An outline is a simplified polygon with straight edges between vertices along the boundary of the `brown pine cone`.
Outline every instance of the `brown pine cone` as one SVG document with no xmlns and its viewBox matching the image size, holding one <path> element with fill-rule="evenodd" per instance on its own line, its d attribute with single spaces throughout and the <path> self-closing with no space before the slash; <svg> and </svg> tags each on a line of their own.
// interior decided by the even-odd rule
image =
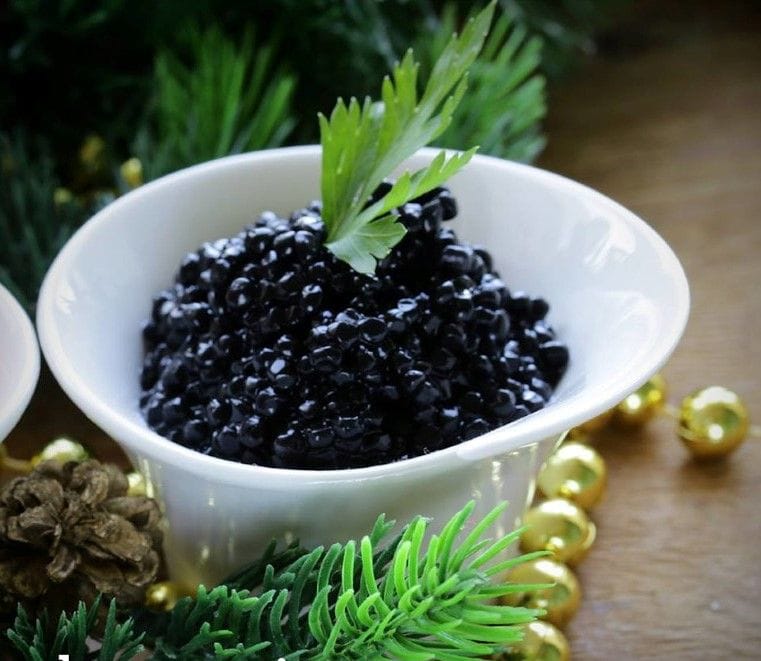
<svg viewBox="0 0 761 661">
<path fill-rule="evenodd" d="M 0 601 L 13 609 L 19 601 L 28 607 L 47 606 L 68 608 L 82 599 L 89 603 L 99 592 L 115 597 L 124 606 L 142 604 L 146 589 L 155 579 L 159 568 L 162 533 L 159 507 L 154 499 L 127 495 L 128 484 L 125 476 L 116 466 L 89 459 L 81 463 L 71 462 L 64 465 L 54 461 L 42 462 L 27 476 L 14 479 L 0 493 Z"/>
</svg>

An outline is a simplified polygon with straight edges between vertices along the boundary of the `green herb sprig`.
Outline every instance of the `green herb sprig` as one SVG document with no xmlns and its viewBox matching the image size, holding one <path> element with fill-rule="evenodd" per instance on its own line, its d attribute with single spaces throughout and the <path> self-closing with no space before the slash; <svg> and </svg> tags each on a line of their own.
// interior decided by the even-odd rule
<svg viewBox="0 0 761 661">
<path fill-rule="evenodd" d="M 442 151 L 428 166 L 413 173 L 405 172 L 381 199 L 365 208 L 368 199 L 378 185 L 407 159 L 446 130 L 467 86 L 467 71 L 481 50 L 493 16 L 495 3 L 493 2 L 468 22 L 460 35 L 453 35 L 436 62 L 421 97 L 418 99 L 417 76 L 419 66 L 410 50 L 383 83 L 380 103 L 366 98 L 362 104 L 353 97 L 348 105 L 340 98 L 329 118 L 319 115 L 322 150 L 321 186 L 324 218 L 328 231 L 327 246 L 335 255 L 361 273 L 373 273 L 378 259 L 384 259 L 405 234 L 405 229 L 398 221 L 393 209 L 441 184 L 458 171 L 470 160 L 477 148 L 448 156 Z"/>
</svg>

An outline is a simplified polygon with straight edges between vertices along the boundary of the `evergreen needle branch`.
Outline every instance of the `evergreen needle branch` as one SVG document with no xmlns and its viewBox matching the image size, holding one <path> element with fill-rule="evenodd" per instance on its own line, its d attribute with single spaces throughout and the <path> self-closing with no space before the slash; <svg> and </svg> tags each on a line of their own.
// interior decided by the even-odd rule
<svg viewBox="0 0 761 661">
<path fill-rule="evenodd" d="M 183 34 L 190 48 L 190 56 L 186 60 L 167 48 L 160 50 L 155 59 L 154 84 L 154 100 L 133 144 L 133 150 L 142 161 L 146 178 L 151 179 L 192 164 L 232 154 L 281 145 L 294 128 L 293 99 L 296 83 L 295 77 L 277 63 L 276 42 L 257 42 L 252 29 L 246 27 L 239 42 L 230 39 L 215 25 L 202 32 L 194 28 Z"/>
<path fill-rule="evenodd" d="M 63 615 L 56 626 L 50 626 L 45 613 L 34 623 L 21 608 L 7 637 L 26 661 L 54 661 L 58 654 L 70 654 L 72 659 L 131 659 L 144 642 L 155 661 L 222 659 L 277 659 L 311 661 L 382 659 L 460 661 L 501 653 L 522 638 L 522 625 L 535 619 L 542 611 L 494 604 L 500 595 L 544 589 L 547 585 L 522 585 L 499 581 L 505 568 L 530 559 L 536 553 L 502 561 L 504 551 L 519 538 L 520 530 L 493 541 L 484 536 L 504 513 L 505 504 L 496 507 L 479 522 L 469 523 L 476 504 L 470 502 L 435 534 L 429 535 L 430 521 L 417 516 L 394 538 L 388 539 L 395 524 L 380 516 L 370 534 L 360 540 L 307 551 L 294 544 L 279 553 L 272 545 L 263 556 L 211 591 L 200 585 L 195 598 L 182 598 L 168 614 L 141 609 L 119 624 L 115 603 L 110 604 L 99 655 L 84 652 L 87 639 L 95 634 L 99 604 L 81 608 L 70 617 Z"/>
<path fill-rule="evenodd" d="M 131 618 L 120 624 L 117 619 L 117 606 L 115 600 L 111 600 L 106 616 L 105 626 L 101 629 L 99 623 L 101 613 L 100 604 L 101 597 L 97 597 L 94 603 L 87 608 L 81 601 L 77 610 L 70 615 L 62 613 L 55 626 L 51 626 L 47 612 L 43 611 L 35 621 L 31 620 L 23 607 L 19 606 L 13 626 L 7 632 L 7 638 L 25 661 L 56 661 L 64 656 L 76 661 L 96 660 L 101 661 L 128 661 L 134 658 L 144 649 L 142 643 L 143 634 L 136 634 Z M 88 641 L 102 631 L 102 643 L 98 651 L 92 651 Z"/>
<path fill-rule="evenodd" d="M 404 226 L 396 222 L 395 208 L 441 184 L 465 165 L 475 152 L 476 148 L 447 157 L 444 151 L 427 167 L 413 173 L 405 172 L 382 198 L 365 209 L 367 200 L 380 183 L 419 149 L 438 137 L 447 129 L 467 87 L 467 72 L 481 50 L 492 20 L 495 3 L 491 3 L 468 22 L 460 35 L 452 35 L 433 67 L 423 93 L 419 98 L 417 76 L 419 67 L 411 49 L 383 81 L 380 103 L 366 98 L 362 104 L 354 97 L 347 104 L 340 98 L 329 118 L 319 115 L 322 150 L 321 184 L 324 220 L 328 229 L 327 248 L 359 272 L 372 273 L 378 259 L 383 259 L 405 234 Z"/>
<path fill-rule="evenodd" d="M 157 616 L 148 634 L 154 649 L 154 659 L 244 658 L 325 661 L 332 659 L 384 659 L 457 661 L 495 654 L 521 639 L 521 625 L 536 618 L 541 611 L 493 604 L 493 599 L 511 592 L 548 587 L 493 582 L 505 547 L 517 539 L 520 530 L 494 542 L 483 537 L 504 513 L 503 503 L 474 525 L 467 525 L 475 506 L 472 501 L 452 518 L 438 535 L 429 535 L 430 521 L 418 516 L 391 542 L 386 541 L 394 525 L 380 516 L 371 533 L 360 540 L 307 551 L 292 547 L 279 554 L 271 547 L 264 555 L 280 567 L 257 561 L 220 586 L 208 591 L 201 586 L 195 598 L 183 598 L 170 613 Z"/>
<path fill-rule="evenodd" d="M 497 14 L 479 57 L 470 69 L 468 90 L 448 128 L 436 141 L 442 147 L 459 149 L 472 144 L 479 144 L 481 152 L 504 158 L 528 162 L 534 159 L 544 146 L 545 141 L 540 124 L 546 113 L 545 80 L 539 72 L 542 52 L 542 41 L 538 36 L 530 36 L 526 28 L 502 9 Z M 448 37 L 459 23 L 458 5 L 451 2 L 445 5 L 435 30 L 422 32 L 414 48 L 421 61 L 421 72 L 429 71 L 446 46 Z"/>
<path fill-rule="evenodd" d="M 16 131 L 11 134 L 0 133 L 0 283 L 8 289 L 29 312 L 33 313 L 39 286 L 50 263 L 62 246 L 86 218 L 87 212 L 83 205 L 69 195 L 62 199 L 56 196 L 60 183 L 55 173 L 53 160 L 45 142 L 31 140 L 23 133 Z"/>
</svg>

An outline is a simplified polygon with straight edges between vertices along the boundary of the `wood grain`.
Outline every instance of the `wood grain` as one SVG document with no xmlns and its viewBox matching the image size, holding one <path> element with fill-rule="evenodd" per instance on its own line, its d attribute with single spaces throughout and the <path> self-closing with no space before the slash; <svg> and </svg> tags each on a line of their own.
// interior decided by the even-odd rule
<svg viewBox="0 0 761 661">
<path fill-rule="evenodd" d="M 549 145 L 540 165 L 583 182 L 613 197 L 649 221 L 674 249 L 684 265 L 691 286 L 692 312 L 685 336 L 665 371 L 675 404 L 693 389 L 717 382 L 742 394 L 755 421 L 761 421 L 761 345 L 757 340 L 761 327 L 761 45 L 758 15 L 720 11 L 671 19 L 660 10 L 632 27 L 647 47 L 617 59 L 598 59 L 552 96 L 548 123 Z M 596 442 L 610 469 L 608 497 L 592 514 L 598 526 L 597 544 L 578 571 L 585 593 L 582 609 L 567 630 L 574 659 L 761 659 L 761 515 L 761 441 L 749 441 L 723 463 L 700 464 L 690 460 L 674 435 L 674 421 L 661 418 L 640 432 L 609 431 Z"/>
<path fill-rule="evenodd" d="M 675 403 L 692 389 L 717 382 L 741 392 L 755 421 L 761 421 L 761 185 L 761 44 L 758 15 L 737 3 L 715 3 L 705 11 L 693 3 L 653 4 L 653 10 L 634 15 L 631 24 L 610 42 L 629 45 L 613 57 L 598 57 L 552 94 L 548 127 L 550 143 L 540 165 L 587 183 L 614 198 L 649 220 L 679 254 L 690 280 L 693 302 L 690 323 L 683 341 L 665 371 Z M 585 594 L 582 609 L 567 631 L 575 659 L 728 659 L 761 658 L 761 520 L 761 441 L 750 441 L 725 462 L 701 465 L 690 460 L 675 436 L 673 421 L 660 418 L 641 431 L 604 433 L 596 442 L 611 472 L 608 496 L 592 513 L 598 525 L 598 541 L 579 571 Z M 65 433 L 86 441 L 101 458 L 125 461 L 116 447 L 75 409 L 46 373 L 31 407 L 7 443 L 12 454 L 28 457 L 55 434 Z"/>
</svg>

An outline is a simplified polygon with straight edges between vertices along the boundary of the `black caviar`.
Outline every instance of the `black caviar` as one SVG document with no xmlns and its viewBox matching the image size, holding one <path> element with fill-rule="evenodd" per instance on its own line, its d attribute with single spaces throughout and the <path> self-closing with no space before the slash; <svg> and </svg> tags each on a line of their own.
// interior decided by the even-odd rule
<svg viewBox="0 0 761 661">
<path fill-rule="evenodd" d="M 268 211 L 237 236 L 208 243 L 182 260 L 174 285 L 156 296 L 143 332 L 146 351 L 141 377 L 141 408 L 149 426 L 172 441 L 204 453 L 246 463 L 278 467 L 320 469 L 359 467 L 390 462 L 424 454 L 468 440 L 544 407 L 567 365 L 569 353 L 546 322 L 547 301 L 509 290 L 493 269 L 487 250 L 459 242 L 454 232 L 441 224 L 457 215 L 456 202 L 446 188 L 438 188 L 399 209 L 408 233 L 370 277 L 356 272 L 323 247 L 326 233 L 318 201 L 284 219 Z M 385 183 L 375 193 L 376 199 L 389 189 Z"/>
</svg>

